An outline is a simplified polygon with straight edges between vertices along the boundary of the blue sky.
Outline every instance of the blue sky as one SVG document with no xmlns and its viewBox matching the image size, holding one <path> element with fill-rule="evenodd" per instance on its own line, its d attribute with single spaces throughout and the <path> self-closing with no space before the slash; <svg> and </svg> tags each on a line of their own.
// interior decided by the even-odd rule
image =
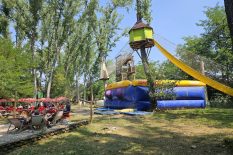
<svg viewBox="0 0 233 155">
<path fill-rule="evenodd" d="M 222 5 L 224 4 L 223 0 L 152 0 L 152 12 L 153 20 L 151 24 L 154 30 L 155 34 L 159 34 L 172 42 L 176 44 L 180 44 L 184 43 L 182 38 L 186 36 L 190 36 L 199 35 L 203 32 L 202 28 L 197 26 L 196 23 L 200 20 L 206 19 L 204 12 L 206 9 L 206 7 L 213 7 L 217 4 Z M 124 18 L 121 23 L 121 27 L 124 28 L 128 27 L 132 27 L 136 21 L 136 16 L 135 9 L 131 8 L 128 12 L 120 9 L 120 13 L 124 15 Z M 128 39 L 129 38 L 125 37 L 118 42 L 116 46 L 113 50 L 109 55 L 108 59 L 114 59 L 122 47 L 127 43 Z M 150 55 L 150 60 L 157 60 L 162 61 L 166 59 L 162 54 L 160 54 L 156 48 L 153 48 Z M 136 61 L 139 61 L 139 58 L 136 53 L 134 54 Z M 173 53 L 175 51 L 170 51 Z"/>
</svg>

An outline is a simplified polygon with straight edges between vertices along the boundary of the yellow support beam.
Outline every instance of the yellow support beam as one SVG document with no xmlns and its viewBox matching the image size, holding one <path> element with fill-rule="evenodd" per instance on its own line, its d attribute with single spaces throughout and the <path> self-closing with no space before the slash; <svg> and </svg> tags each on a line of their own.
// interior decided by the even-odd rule
<svg viewBox="0 0 233 155">
<path fill-rule="evenodd" d="M 154 39 L 154 45 L 160 50 L 163 55 L 169 59 L 172 63 L 185 72 L 196 79 L 222 92 L 231 96 L 233 96 L 233 88 L 229 87 L 214 80 L 203 75 L 194 69 L 184 63 L 176 58 L 172 55 L 156 41 Z"/>
</svg>

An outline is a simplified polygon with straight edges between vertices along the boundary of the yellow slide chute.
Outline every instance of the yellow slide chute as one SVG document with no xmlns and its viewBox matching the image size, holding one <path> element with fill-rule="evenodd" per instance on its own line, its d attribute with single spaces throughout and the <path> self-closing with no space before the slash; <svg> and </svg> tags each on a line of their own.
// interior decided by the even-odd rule
<svg viewBox="0 0 233 155">
<path fill-rule="evenodd" d="M 203 75 L 189 66 L 184 63 L 176 58 L 172 55 L 165 49 L 156 41 L 154 39 L 154 45 L 160 50 L 163 55 L 169 59 L 172 63 L 185 72 L 196 79 L 218 90 L 222 92 L 231 96 L 233 96 L 233 88 L 229 87 L 214 80 Z"/>
</svg>

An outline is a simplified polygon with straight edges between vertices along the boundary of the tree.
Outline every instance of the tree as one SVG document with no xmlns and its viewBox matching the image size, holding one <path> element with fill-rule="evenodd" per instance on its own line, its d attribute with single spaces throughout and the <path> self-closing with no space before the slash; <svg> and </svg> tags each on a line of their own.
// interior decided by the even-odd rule
<svg viewBox="0 0 233 155">
<path fill-rule="evenodd" d="M 227 22 L 223 7 L 217 5 L 216 7 L 212 8 L 208 8 L 205 12 L 207 19 L 200 21 L 197 25 L 202 27 L 205 31 L 201 35 L 201 37 L 185 37 L 185 45 L 178 47 L 177 52 L 183 61 L 192 66 L 196 69 L 199 69 L 200 59 L 195 58 L 190 60 L 190 57 L 194 58 L 195 54 L 196 54 L 213 61 L 207 62 L 206 63 L 205 67 L 208 74 L 214 78 L 220 80 L 220 81 L 229 85 L 233 84 L 232 74 L 233 76 L 233 55 L 231 51 L 231 42 L 230 33 L 227 27 Z M 215 62 L 220 65 L 213 65 L 213 62 Z"/>
<path fill-rule="evenodd" d="M 36 0 L 23 0 L 19 1 L 15 0 L 10 1 L 6 0 L 2 0 L 0 3 L 1 10 L 0 11 L 0 35 L 5 38 L 9 37 L 9 27 L 13 25 L 12 27 L 16 33 L 14 38 L 12 38 L 15 42 L 17 49 L 21 49 L 26 53 L 30 54 L 31 58 L 26 62 L 30 64 L 27 73 L 34 76 L 34 92 L 38 89 L 45 89 L 47 97 L 54 96 L 65 95 L 72 96 L 75 90 L 77 93 L 80 85 L 78 80 L 85 75 L 88 83 L 92 83 L 98 78 L 99 68 L 99 63 L 115 45 L 122 35 L 127 32 L 119 28 L 119 24 L 123 17 L 118 14 L 118 9 L 121 8 L 130 6 L 131 0 L 124 1 L 120 0 L 115 0 L 109 1 L 105 4 L 100 3 L 96 0 L 82 0 L 78 1 L 68 0 L 52 0 L 48 1 Z"/>
<path fill-rule="evenodd" d="M 35 64 L 35 66 L 31 66 L 33 67 L 32 70 L 34 78 L 34 96 L 38 95 L 37 94 L 37 72 L 36 68 L 37 68 L 36 64 L 33 62 L 35 62 L 36 51 L 35 46 L 37 39 L 38 41 L 38 36 L 37 27 L 39 24 L 41 12 L 42 4 L 42 0 L 28 0 L 30 1 L 24 0 L 26 1 L 15 1 L 16 4 L 15 9 L 15 20 L 17 24 L 15 25 L 17 29 L 16 34 L 17 32 L 17 35 L 20 35 L 20 33 L 24 33 L 25 35 L 29 40 L 31 57 L 32 58 L 31 61 L 33 63 Z M 18 40 L 18 36 L 17 36 L 16 40 L 16 44 L 20 45 L 21 43 L 22 42 Z"/>
<path fill-rule="evenodd" d="M 228 25 L 230 32 L 231 39 L 232 43 L 232 53 L 233 51 L 233 1 L 231 0 L 224 0 L 225 7 L 225 11 L 227 16 Z"/>
<path fill-rule="evenodd" d="M 204 59 L 205 65 L 205 74 L 218 81 L 224 83 L 228 85 L 233 86 L 233 54 L 231 50 L 232 46 L 231 41 L 230 32 L 227 25 L 228 25 L 226 15 L 223 7 L 217 5 L 213 8 L 209 8 L 205 11 L 206 19 L 199 21 L 197 25 L 203 27 L 204 31 L 199 37 L 195 36 L 191 37 L 184 37 L 185 43 L 177 48 L 177 53 L 180 58 L 186 63 L 198 70 L 200 65 L 200 58 Z M 208 88 L 210 100 L 215 100 L 217 98 L 220 104 L 221 100 L 218 99 L 224 99 L 226 97 L 221 98 L 216 90 Z"/>
<path fill-rule="evenodd" d="M 151 61 L 149 64 L 150 67 L 152 72 L 151 73 L 153 77 L 157 77 L 161 76 L 160 65 L 158 61 Z M 135 77 L 137 79 L 146 79 L 146 76 L 144 71 L 144 67 L 142 63 L 141 62 L 137 65 L 136 66 L 136 72 L 137 70 Z"/>
<path fill-rule="evenodd" d="M 50 97 L 52 82 L 54 76 L 54 72 L 56 67 L 59 62 L 60 54 L 62 50 L 65 46 L 66 44 L 66 40 L 68 37 L 72 32 L 73 25 L 75 21 L 75 17 L 79 12 L 81 6 L 82 8 L 83 1 L 64 0 L 54 1 L 56 0 L 52 1 L 48 1 L 44 7 L 43 8 L 42 30 L 42 39 L 43 37 L 42 43 L 45 47 L 46 44 L 45 50 L 43 50 L 47 53 L 45 55 L 47 60 L 46 61 L 46 72 L 45 70 L 46 79 L 47 97 Z"/>
<path fill-rule="evenodd" d="M 10 39 L 9 27 L 12 14 L 12 12 L 13 2 L 5 0 L 1 0 L 3 1 L 0 1 L 0 24 L 1 22 L 0 27 L 0 34 L 5 38 Z"/>
<path fill-rule="evenodd" d="M 15 48 L 10 40 L 6 39 L 0 38 L 0 80 L 1 78 L 0 86 L 1 84 L 0 91 L 0 97 L 9 98 L 16 98 L 20 97 L 31 96 L 33 93 L 32 76 L 31 76 L 29 68 L 31 67 L 30 61 L 30 57 L 28 56 L 26 52 L 21 49 Z"/>
<path fill-rule="evenodd" d="M 151 106 L 151 110 L 153 110 L 155 109 L 157 105 L 156 104 L 156 98 L 154 95 L 155 91 L 154 80 L 155 77 L 152 76 L 152 67 L 150 66 L 148 58 L 149 56 L 146 52 L 145 45 L 141 45 L 140 50 L 140 56 L 144 69 L 144 70 L 146 77 L 149 89 L 149 93 Z M 136 6 L 137 14 L 137 22 L 138 22 L 142 21 L 143 17 L 149 23 L 151 19 L 151 16 L 149 11 L 150 9 L 151 0 L 137 0 Z"/>
</svg>

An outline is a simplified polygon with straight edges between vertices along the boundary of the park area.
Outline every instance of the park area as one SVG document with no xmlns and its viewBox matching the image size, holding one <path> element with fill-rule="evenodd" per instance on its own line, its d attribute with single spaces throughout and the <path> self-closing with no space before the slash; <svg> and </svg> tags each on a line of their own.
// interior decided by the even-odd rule
<svg viewBox="0 0 233 155">
<path fill-rule="evenodd" d="M 233 118 L 233 110 L 226 109 L 222 109 L 206 108 L 208 109 L 180 110 L 172 110 L 157 112 L 153 114 L 143 116 L 113 115 L 94 115 L 93 121 L 91 124 L 77 128 L 70 132 L 47 137 L 33 143 L 27 143 L 20 147 L 11 147 L 11 151 L 7 153 L 12 155 L 15 154 L 25 155 L 30 154 L 81 154 L 85 155 L 102 154 L 107 154 L 111 155 L 118 154 L 224 154 L 232 154 L 233 140 L 233 122 L 231 121 Z M 73 114 L 69 117 L 70 121 L 77 121 L 89 119 L 89 107 L 81 107 L 76 105 L 72 110 Z M 1 121 L 2 125 L 5 121 Z"/>
<path fill-rule="evenodd" d="M 143 155 L 166 154 L 221 155 L 233 154 L 233 0 L 211 0 L 207 1 L 183 0 L 172 1 L 168 0 L 0 0 L 0 155 L 122 155 Z"/>
</svg>

